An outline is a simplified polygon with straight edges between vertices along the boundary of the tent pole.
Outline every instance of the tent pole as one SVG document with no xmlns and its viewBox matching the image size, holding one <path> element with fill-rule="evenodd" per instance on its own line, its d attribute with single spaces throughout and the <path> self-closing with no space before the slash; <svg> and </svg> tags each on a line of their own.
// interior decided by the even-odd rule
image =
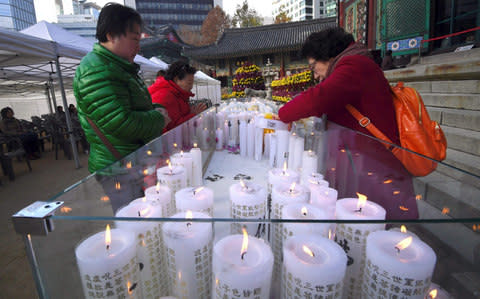
<svg viewBox="0 0 480 299">
<path fill-rule="evenodd" d="M 53 114 L 51 99 L 50 95 L 49 86 L 47 82 L 45 85 L 46 88 L 45 91 L 47 99 L 48 106 L 50 114 Z"/>
<path fill-rule="evenodd" d="M 53 105 L 54 106 L 53 109 L 55 114 L 57 111 L 57 105 L 55 92 L 54 88 L 53 81 L 54 80 L 50 79 L 50 88 L 49 88 L 51 93 Z"/>
<path fill-rule="evenodd" d="M 77 169 L 81 167 L 79 160 L 77 147 L 74 139 L 72 126 L 70 114 L 68 109 L 68 105 L 65 92 L 62 75 L 61 76 L 61 71 L 59 59 L 59 56 L 57 55 L 55 60 L 58 78 L 59 79 L 60 89 L 61 92 L 63 105 L 65 113 L 68 131 L 70 142 L 72 147 L 74 160 L 75 162 L 75 166 Z"/>
</svg>

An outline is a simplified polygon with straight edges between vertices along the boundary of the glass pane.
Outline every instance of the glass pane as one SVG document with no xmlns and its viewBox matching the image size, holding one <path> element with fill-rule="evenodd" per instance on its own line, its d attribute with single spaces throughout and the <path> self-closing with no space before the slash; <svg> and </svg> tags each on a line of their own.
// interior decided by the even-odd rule
<svg viewBox="0 0 480 299">
<path fill-rule="evenodd" d="M 451 10 L 452 0 L 440 0 L 442 1 L 437 1 L 435 2 L 436 8 L 436 22 L 438 22 L 446 19 L 451 17 Z"/>
</svg>

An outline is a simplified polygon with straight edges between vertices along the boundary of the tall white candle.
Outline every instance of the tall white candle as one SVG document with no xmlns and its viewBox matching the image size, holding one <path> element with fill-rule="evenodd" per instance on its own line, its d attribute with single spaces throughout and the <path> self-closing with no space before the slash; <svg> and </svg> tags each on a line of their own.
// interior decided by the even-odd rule
<svg viewBox="0 0 480 299">
<path fill-rule="evenodd" d="M 273 259 L 273 255 L 269 246 L 262 240 L 248 235 L 244 236 L 236 234 L 228 236 L 218 241 L 213 250 L 213 273 L 214 277 L 213 288 L 213 298 L 250 298 L 269 299 L 270 287 L 272 273 Z M 246 251 L 242 249 L 243 238 L 248 238 Z"/>
<path fill-rule="evenodd" d="M 433 250 L 429 246 L 419 239 L 404 234 L 400 232 L 390 231 L 377 231 L 372 233 L 367 237 L 366 250 L 366 265 L 363 273 L 364 279 L 362 288 L 363 298 L 373 298 L 384 296 L 387 298 L 402 297 L 407 297 L 413 299 L 424 299 L 428 291 L 436 261 L 436 256 Z"/>
<path fill-rule="evenodd" d="M 223 130 L 220 128 L 219 127 L 216 131 L 216 150 L 220 151 L 223 150 L 224 141 L 223 138 Z"/>
<path fill-rule="evenodd" d="M 187 177 L 185 168 L 181 166 L 172 167 L 170 163 L 169 166 L 167 166 L 157 169 L 157 179 L 160 184 L 168 186 L 173 194 L 179 190 L 186 187 Z"/>
<path fill-rule="evenodd" d="M 85 298 L 113 297 L 136 298 L 142 298 L 141 282 L 140 279 L 139 266 L 136 254 L 136 248 L 135 235 L 132 231 L 119 229 L 108 230 L 108 233 L 105 231 L 97 233 L 82 241 L 75 250 L 75 254 L 84 292 Z M 110 241 L 106 240 L 106 236 L 110 235 Z"/>
<path fill-rule="evenodd" d="M 201 139 L 201 148 L 205 150 L 209 150 L 210 148 L 210 130 L 206 127 L 202 130 Z"/>
<path fill-rule="evenodd" d="M 246 120 L 240 120 L 239 130 L 240 142 L 240 154 L 242 157 L 246 157 L 247 155 L 247 124 Z"/>
<path fill-rule="evenodd" d="M 149 187 L 145 191 L 145 198 L 149 201 L 158 202 L 162 208 L 164 217 L 169 217 L 175 213 L 175 203 L 173 199 L 172 193 L 170 189 L 167 185 L 162 185 L 159 183 L 156 184 L 158 185 Z"/>
<path fill-rule="evenodd" d="M 268 141 L 269 139 L 268 147 L 269 145 L 269 166 L 274 168 L 277 163 L 276 162 L 277 141 L 277 137 L 275 134 L 271 133 L 272 134 L 268 134 L 269 138 Z"/>
<path fill-rule="evenodd" d="M 161 235 L 161 222 L 140 221 L 136 222 L 128 221 L 115 221 L 116 227 L 121 229 L 134 231 L 136 238 L 136 249 L 140 272 L 140 276 L 142 285 L 143 296 L 152 298 L 159 295 L 167 295 L 168 289 L 166 270 L 166 262 L 163 253 L 163 247 Z M 122 208 L 116 213 L 116 217 L 153 218 L 159 218 L 163 217 L 161 205 L 151 201 L 139 202 L 132 203 Z"/>
<path fill-rule="evenodd" d="M 170 289 L 170 293 L 179 298 L 188 298 L 211 299 L 211 282 L 212 240 L 213 236 L 211 223 L 193 222 L 184 221 L 186 222 L 166 222 L 163 226 L 163 234 L 167 259 L 168 270 Z M 207 215 L 199 212 L 182 212 L 174 215 L 172 218 L 188 218 L 192 219 L 205 218 L 211 218 Z"/>
<path fill-rule="evenodd" d="M 247 156 L 251 159 L 255 158 L 254 157 L 255 139 L 255 122 L 253 118 L 251 118 L 247 123 Z"/>
<path fill-rule="evenodd" d="M 192 182 L 193 186 L 198 186 L 203 184 L 203 172 L 202 157 L 202 153 L 200 149 L 201 148 L 198 148 L 196 143 L 195 143 L 193 148 L 189 151 L 192 157 L 193 162 L 192 167 Z"/>
<path fill-rule="evenodd" d="M 344 291 L 344 298 L 351 298 L 353 299 L 360 298 L 361 294 L 362 278 L 363 280 L 362 272 L 365 266 L 365 257 L 366 241 L 367 237 L 371 232 L 384 229 L 384 224 L 371 223 L 367 224 L 346 224 L 338 223 L 336 232 L 337 242 L 345 250 L 348 257 L 346 280 Z M 336 215 L 338 220 L 384 220 L 386 215 L 385 209 L 376 203 L 369 201 L 364 201 L 362 196 L 359 195 L 362 199 L 352 198 L 341 199 L 336 201 Z"/>
<path fill-rule="evenodd" d="M 302 153 L 304 152 L 304 145 L 305 141 L 304 138 L 298 137 L 294 140 L 295 143 L 293 147 L 294 149 L 294 156 L 292 169 L 298 170 L 302 165 L 302 161 L 303 157 Z"/>
<path fill-rule="evenodd" d="M 345 275 L 347 259 L 346 255 L 342 248 L 333 241 L 326 238 L 314 235 L 304 235 L 289 238 L 285 243 L 283 250 L 283 254 L 284 258 L 282 276 L 282 298 L 341 298 L 342 294 L 343 280 Z"/>
<path fill-rule="evenodd" d="M 226 120 L 223 125 L 224 135 L 224 146 L 226 147 L 228 146 L 228 142 L 230 138 L 229 135 L 229 124 L 228 120 Z"/>
<path fill-rule="evenodd" d="M 309 150 L 310 151 L 305 151 L 303 152 L 302 161 L 302 173 L 301 171 L 302 180 L 305 180 L 309 175 L 313 173 L 317 173 L 318 167 L 318 158 L 316 154 L 313 151 Z"/>
<path fill-rule="evenodd" d="M 267 194 L 266 190 L 261 185 L 254 183 L 241 181 L 240 183 L 237 183 L 230 186 L 229 191 L 231 205 L 230 214 L 231 218 L 238 219 L 264 219 L 266 210 Z M 248 234 L 254 236 L 259 234 L 259 228 L 261 229 L 262 225 L 255 223 L 250 223 L 245 225 L 247 229 Z M 231 223 L 231 233 L 233 234 L 242 232 L 240 223 Z"/>
<path fill-rule="evenodd" d="M 212 189 L 202 186 L 198 187 L 188 187 L 180 190 L 175 193 L 175 197 L 177 212 L 185 212 L 189 210 L 192 211 L 203 212 L 213 218 L 213 193 Z"/>
<path fill-rule="evenodd" d="M 288 152 L 289 140 L 289 132 L 285 130 L 277 130 L 276 129 L 275 134 L 277 138 L 276 155 L 276 166 L 279 167 L 284 164 L 284 163 L 286 159 L 286 153 Z"/>
<path fill-rule="evenodd" d="M 170 159 L 173 166 L 181 166 L 185 168 L 186 172 L 187 180 L 186 182 L 187 186 L 191 186 L 192 184 L 193 161 L 193 159 L 190 153 L 181 151 L 180 153 L 175 153 L 177 154 L 172 155 Z"/>
<path fill-rule="evenodd" d="M 255 127 L 255 135 L 254 150 L 255 160 L 259 161 L 262 159 L 263 151 L 263 129 L 261 128 Z"/>
<path fill-rule="evenodd" d="M 294 133 L 293 133 L 289 136 L 288 149 L 288 168 L 291 169 L 296 170 L 294 167 L 294 161 L 295 151 L 294 149 L 295 145 L 295 141 L 297 138 L 296 134 Z"/>
</svg>

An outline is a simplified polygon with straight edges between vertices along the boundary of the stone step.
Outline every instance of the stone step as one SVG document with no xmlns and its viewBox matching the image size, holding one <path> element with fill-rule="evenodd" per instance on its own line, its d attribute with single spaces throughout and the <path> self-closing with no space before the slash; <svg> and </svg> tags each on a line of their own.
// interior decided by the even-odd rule
<svg viewBox="0 0 480 299">
<path fill-rule="evenodd" d="M 476 159 L 480 161 L 479 155 L 480 157 L 480 132 L 474 131 L 442 125 L 442 129 L 446 137 L 448 145 L 448 148 L 456 150 L 477 156 Z"/>
<path fill-rule="evenodd" d="M 423 56 L 421 59 L 421 64 L 426 64 L 449 63 L 456 62 L 460 61 L 478 59 L 480 56 L 480 48 L 474 48 L 468 51 L 456 52 L 452 52 L 433 55 L 427 56 Z"/>
<path fill-rule="evenodd" d="M 475 131 L 480 131 L 480 111 L 472 110 L 453 109 L 447 108 L 430 107 L 426 106 L 427 109 L 431 118 L 441 124 L 443 129 L 444 124 L 446 126 L 460 128 Z"/>
<path fill-rule="evenodd" d="M 459 151 L 451 149 L 447 149 L 447 156 L 443 163 L 439 163 L 437 167 L 437 172 L 441 173 L 475 187 L 480 189 L 480 158 L 477 156 L 469 154 Z M 476 204 L 480 209 L 480 202 Z M 459 169 L 455 169 L 450 166 L 458 168 Z"/>
<path fill-rule="evenodd" d="M 480 110 L 480 96 L 478 95 L 464 93 L 460 94 L 434 93 L 423 93 L 422 96 L 425 105 L 427 106 L 447 108 L 473 110 L 477 111 Z"/>
<path fill-rule="evenodd" d="M 424 177 L 418 177 L 414 179 L 414 185 L 416 194 L 420 194 L 423 200 L 435 208 L 439 211 L 443 211 L 450 216 L 457 219 L 468 218 L 480 218 L 480 206 L 479 202 L 480 194 L 480 189 L 464 182 L 458 181 L 453 177 L 436 171 Z M 458 170 L 452 168 L 450 172 L 454 172 Z"/>
<path fill-rule="evenodd" d="M 480 233 L 472 229 L 473 225 L 477 225 L 470 223 L 451 223 L 422 223 L 421 226 L 437 237 L 443 244 L 464 258 L 469 263 L 475 265 L 480 265 Z M 421 220 L 422 219 L 453 219 L 448 215 L 444 214 L 437 207 L 427 200 L 417 200 Z"/>
<path fill-rule="evenodd" d="M 425 81 L 409 82 L 405 82 L 405 86 L 414 87 L 421 95 L 424 93 L 465 93 L 480 94 L 480 80 L 451 80 L 449 81 Z"/>
</svg>

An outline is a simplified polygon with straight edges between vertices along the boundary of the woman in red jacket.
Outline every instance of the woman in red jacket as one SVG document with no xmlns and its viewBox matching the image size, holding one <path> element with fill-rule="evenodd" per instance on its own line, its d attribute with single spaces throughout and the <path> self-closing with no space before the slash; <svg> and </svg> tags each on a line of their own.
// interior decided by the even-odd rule
<svg viewBox="0 0 480 299">
<path fill-rule="evenodd" d="M 320 83 L 297 96 L 280 109 L 278 115 L 282 121 L 289 122 L 312 116 L 327 115 L 329 121 L 365 134 L 372 135 L 346 110 L 345 105 L 350 104 L 370 119 L 372 123 L 396 144 L 399 144 L 399 136 L 389 84 L 379 66 L 374 62 L 365 46 L 354 42 L 353 36 L 340 28 L 330 28 L 310 35 L 302 47 L 302 56 L 306 57 L 315 77 Z M 327 170 L 326 175 L 334 186 L 339 188 L 339 197 L 356 197 L 356 192 L 367 193 L 368 199 L 378 203 L 387 209 L 387 219 L 419 218 L 411 177 L 400 162 L 381 144 L 377 141 L 334 125 L 329 128 Z"/>
<path fill-rule="evenodd" d="M 196 73 L 196 69 L 185 62 L 178 61 L 171 64 L 164 77 L 159 76 L 157 79 L 148 89 L 151 95 L 153 103 L 161 104 L 167 109 L 168 115 L 171 121 L 163 131 L 167 131 L 175 127 L 188 120 L 205 109 L 205 105 L 201 104 L 190 107 L 189 102 L 189 98 L 195 95 L 191 91 L 193 87 L 194 79 L 194 74 Z"/>
</svg>

